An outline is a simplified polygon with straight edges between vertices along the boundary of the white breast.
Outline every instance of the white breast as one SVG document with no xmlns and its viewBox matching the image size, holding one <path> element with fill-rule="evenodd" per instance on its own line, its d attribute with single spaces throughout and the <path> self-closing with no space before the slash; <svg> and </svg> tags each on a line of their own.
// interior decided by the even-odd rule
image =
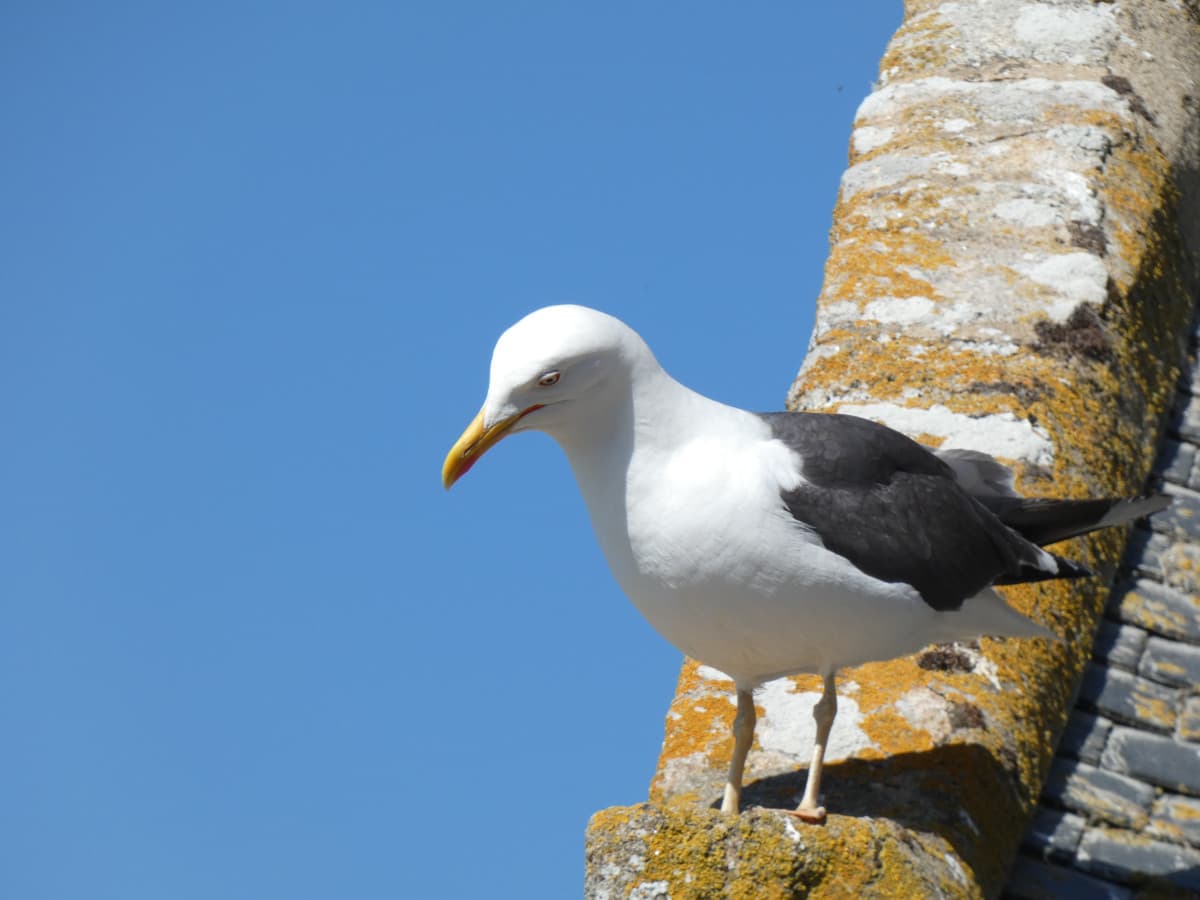
<svg viewBox="0 0 1200 900">
<path fill-rule="evenodd" d="M 914 617 L 924 618 L 926 607 L 910 587 L 877 582 L 823 547 L 815 535 L 797 523 L 782 503 L 781 490 L 795 488 L 800 477 L 799 461 L 791 450 L 771 438 L 765 424 L 749 414 L 729 410 L 747 418 L 743 428 L 722 427 L 719 438 L 700 434 L 671 447 L 637 445 L 626 463 L 586 485 L 580 480 L 600 545 L 620 586 L 655 628 L 681 651 L 750 685 L 788 673 L 826 671 L 843 665 L 915 651 L 925 642 L 913 632 Z"/>
</svg>

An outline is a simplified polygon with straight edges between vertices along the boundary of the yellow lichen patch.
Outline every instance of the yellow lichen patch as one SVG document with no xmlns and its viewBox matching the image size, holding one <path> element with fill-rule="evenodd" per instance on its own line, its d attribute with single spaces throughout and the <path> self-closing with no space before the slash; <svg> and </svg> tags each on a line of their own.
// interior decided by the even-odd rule
<svg viewBox="0 0 1200 900">
<path fill-rule="evenodd" d="M 919 274 L 956 266 L 957 262 L 942 241 L 930 235 L 938 227 L 956 224 L 963 214 L 945 202 L 947 190 L 928 187 L 909 187 L 886 194 L 883 202 L 877 192 L 864 191 L 842 202 L 836 211 L 832 230 L 834 241 L 825 269 L 824 302 L 843 301 L 862 303 L 873 296 L 924 297 L 935 300 L 940 296 L 928 279 Z M 880 220 L 886 220 L 886 229 L 876 225 Z"/>
<path fill-rule="evenodd" d="M 1121 428 L 1111 404 L 1099 392 L 1071 390 L 1060 381 L 1061 362 L 1045 355 L 1025 354 L 1018 359 L 978 354 L 968 350 L 925 353 L 923 341 L 896 335 L 890 341 L 862 340 L 867 331 L 858 334 L 856 341 L 846 329 L 833 329 L 817 338 L 816 346 L 854 346 L 854 350 L 813 356 L 805 369 L 805 377 L 813 382 L 868 390 L 874 399 L 922 408 L 937 404 L 973 417 L 1006 412 L 1019 419 L 1032 418 L 1054 438 L 1094 429 L 1099 440 L 1083 447 L 1097 467 L 1111 465 L 1112 460 L 1128 459 L 1127 444 L 1135 441 L 1134 433 Z M 1079 496 L 1095 489 L 1078 477 L 1076 466 L 1064 466 L 1055 492 L 1069 491 Z"/>
<path fill-rule="evenodd" d="M 1155 727 L 1167 730 L 1173 729 L 1177 718 L 1177 714 L 1173 706 L 1161 698 L 1148 696 L 1134 692 L 1132 699 L 1135 714 L 1138 719 Z"/>
<path fill-rule="evenodd" d="M 832 385 L 854 384 L 869 388 L 875 400 L 900 400 L 907 404 L 929 406 L 931 394 L 940 402 L 946 401 L 974 409 L 977 414 L 1023 411 L 1022 386 L 1031 394 L 1056 390 L 1056 371 L 1052 361 L 1035 359 L 1023 360 L 1025 371 L 1002 358 L 970 352 L 941 349 L 936 353 L 927 353 L 924 340 L 896 334 L 887 343 L 862 339 L 870 330 L 832 329 L 816 338 L 815 346 L 853 346 L 854 350 L 816 356 L 805 367 L 805 377 L 810 382 Z M 1007 389 L 980 393 L 973 387 L 1003 384 Z"/>
<path fill-rule="evenodd" d="M 1186 805 L 1182 803 L 1176 803 L 1172 809 L 1172 815 L 1174 819 L 1185 821 L 1200 821 L 1200 808 L 1193 806 Z"/>
<path fill-rule="evenodd" d="M 662 892 L 677 900 L 719 897 L 744 900 L 806 896 L 826 900 L 867 897 L 903 899 L 927 896 L 980 897 L 979 888 L 969 883 L 970 866 L 960 862 L 950 863 L 955 848 L 940 836 L 913 831 L 890 821 L 831 816 L 825 826 L 806 826 L 769 811 L 755 810 L 734 818 L 708 810 L 644 805 L 597 814 L 589 825 L 588 860 L 621 859 L 625 864 L 619 887 L 627 897 L 636 890 Z"/>
<path fill-rule="evenodd" d="M 1187 669 L 1183 666 L 1174 662 L 1163 660 L 1158 662 L 1155 668 L 1159 674 L 1169 675 L 1173 675 L 1177 678 L 1187 675 Z"/>
<path fill-rule="evenodd" d="M 878 242 L 855 248 L 847 247 L 831 254 L 826 265 L 826 280 L 829 299 L 861 303 L 872 297 L 887 296 L 897 298 L 921 297 L 936 300 L 940 296 L 930 281 L 910 274 L 925 261 L 922 249 L 902 240 L 894 240 L 885 244 Z M 897 262 L 909 262 L 908 271 L 896 270 Z"/>
<path fill-rule="evenodd" d="M 1200 715 L 1193 714 L 1189 715 L 1185 714 L 1180 722 L 1178 731 L 1179 737 L 1187 741 L 1200 741 Z"/>
<path fill-rule="evenodd" d="M 1163 602 L 1130 590 L 1121 601 L 1121 613 L 1123 618 L 1150 631 L 1162 634 L 1180 634 L 1186 630 L 1188 623 L 1185 616 L 1178 610 L 1172 609 Z"/>
<path fill-rule="evenodd" d="M 951 56 L 952 39 L 957 30 L 945 19 L 935 14 L 927 14 L 915 16 L 910 13 L 890 43 L 880 63 L 880 73 L 887 73 L 895 69 L 903 70 L 908 77 L 919 77 L 925 70 L 943 70 Z"/>
<path fill-rule="evenodd" d="M 672 705 L 668 718 L 661 756 L 661 760 L 678 759 L 697 753 L 704 754 L 710 765 L 723 765 L 728 762 L 730 750 L 728 746 L 733 719 L 736 711 L 734 706 L 723 698 L 715 697 L 707 700 L 698 700 L 691 698 L 678 698 Z"/>
<path fill-rule="evenodd" d="M 859 754 L 864 758 L 877 758 L 901 752 L 929 750 L 934 746 L 933 740 L 926 731 L 915 727 L 894 709 L 886 708 L 863 718 L 862 729 L 876 745 L 878 749 L 868 747 Z"/>
<path fill-rule="evenodd" d="M 861 153 L 852 153 L 851 165 L 862 165 L 879 156 L 902 154 L 929 159 L 938 153 L 944 161 L 970 148 L 959 134 L 945 130 L 945 123 L 952 118 L 968 122 L 978 122 L 980 111 L 961 95 L 945 94 L 935 103 L 915 104 L 887 110 L 887 126 L 893 130 L 886 143 Z M 963 182 L 952 182 L 941 185 L 943 201 L 929 208 L 947 210 L 952 206 L 943 199 L 952 193 L 977 193 L 973 185 Z M 855 126 L 871 125 L 870 121 L 857 120 Z"/>
</svg>

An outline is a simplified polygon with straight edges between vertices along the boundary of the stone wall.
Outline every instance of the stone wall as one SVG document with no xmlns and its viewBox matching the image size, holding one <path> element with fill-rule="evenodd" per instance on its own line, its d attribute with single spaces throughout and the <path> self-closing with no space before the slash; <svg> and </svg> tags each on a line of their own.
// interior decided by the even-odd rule
<svg viewBox="0 0 1200 900">
<path fill-rule="evenodd" d="M 1172 507 L 1136 528 L 1097 633 L 1076 701 L 1042 791 L 1042 798 L 1006 887 L 1007 895 L 1024 900 L 1084 900 L 1095 897 L 1123 900 L 1162 889 L 1200 894 L 1200 463 L 1200 369 L 1195 362 L 1200 336 L 1193 331 L 1189 364 L 1180 383 L 1174 416 L 1160 445 L 1155 482 L 1175 499 Z"/>
<path fill-rule="evenodd" d="M 1195 3 L 966 0 L 952 3 L 912 2 L 881 63 L 879 87 L 860 106 L 838 202 L 813 340 L 788 402 L 792 408 L 849 412 L 885 422 L 933 446 L 980 448 L 1014 464 L 1023 494 L 1134 495 L 1143 489 L 1171 406 L 1191 323 L 1200 246 L 1200 14 Z M 811 678 L 780 680 L 756 696 L 760 721 L 744 800 L 767 808 L 727 818 L 714 811 L 728 758 L 733 693 L 719 672 L 684 663 L 648 805 L 598 812 L 588 831 L 588 897 L 997 896 L 1050 773 L 1052 812 L 1042 812 L 1025 846 L 1084 864 L 1111 836 L 1112 820 L 1067 798 L 1094 763 L 1078 755 L 1051 765 L 1053 752 L 1082 678 L 1081 703 L 1113 723 L 1099 756 L 1129 767 L 1138 743 L 1165 737 L 1163 720 L 1135 730 L 1145 698 L 1179 700 L 1170 734 L 1182 737 L 1183 687 L 1162 680 L 1164 656 L 1148 635 L 1135 665 L 1088 670 L 1093 642 L 1125 536 L 1107 532 L 1074 542 L 1068 553 L 1104 573 L 1105 578 L 1011 588 L 1010 601 L 1060 634 L 1064 642 L 987 640 L 842 672 L 824 799 L 831 814 L 825 826 L 799 826 L 768 808 L 794 805 L 812 740 L 810 711 L 819 688 Z M 1130 801 L 1164 829 L 1188 813 L 1187 797 L 1158 804 L 1159 784 Z M 1035 881 L 1050 863 L 1027 856 L 1010 884 L 1015 896 L 1038 896 Z M 1123 598 L 1100 635 L 1102 642 L 1148 605 Z M 1179 507 L 1159 523 L 1163 538 L 1186 525 Z"/>
</svg>

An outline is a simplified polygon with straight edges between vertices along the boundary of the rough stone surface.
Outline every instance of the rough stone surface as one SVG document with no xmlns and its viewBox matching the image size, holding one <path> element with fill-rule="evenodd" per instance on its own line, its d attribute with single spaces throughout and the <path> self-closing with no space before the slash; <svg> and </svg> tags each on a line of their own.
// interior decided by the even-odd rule
<svg viewBox="0 0 1200 900">
<path fill-rule="evenodd" d="M 1191 481 L 1193 468 L 1196 456 L 1196 451 L 1193 445 L 1174 440 L 1168 439 L 1164 443 L 1156 468 L 1165 480 L 1185 486 Z"/>
<path fill-rule="evenodd" d="M 1076 851 L 1086 822 L 1084 818 L 1074 814 L 1043 807 L 1038 809 L 1022 844 L 1022 848 L 1034 855 L 1048 859 L 1071 859 Z"/>
<path fill-rule="evenodd" d="M 1051 852 L 1037 843 L 1046 828 L 1037 825 L 1042 816 L 1065 807 L 1086 812 L 1092 822 L 1109 826 L 1088 831 L 1067 854 L 1068 841 L 1059 841 L 1055 861 L 1090 872 L 1081 896 L 1105 896 L 1104 890 L 1128 891 L 1127 884 L 1139 885 L 1139 896 L 1190 896 L 1196 881 L 1195 853 L 1200 852 L 1200 801 L 1181 792 L 1195 793 L 1200 769 L 1200 733 L 1200 696 L 1188 696 L 1200 688 L 1200 646 L 1187 641 L 1197 585 L 1190 577 L 1195 548 L 1186 529 L 1172 528 L 1179 515 L 1155 516 L 1154 531 L 1139 529 L 1130 543 L 1124 565 L 1133 576 L 1114 592 L 1108 607 L 1110 616 L 1101 625 L 1077 706 L 1066 726 L 1043 796 L 1044 805 L 1023 844 L 1025 854 L 1041 859 Z M 1167 483 L 1193 480 L 1197 447 L 1167 437 L 1155 470 Z M 1027 882 L 1038 890 L 1046 873 L 1017 865 L 1006 890 L 1015 897 Z M 1101 778 L 1101 772 L 1120 788 L 1114 792 L 1086 790 L 1084 786 Z M 1199 384 L 1196 365 L 1180 379 L 1190 393 Z M 1118 726 L 1087 711 L 1099 707 L 1122 721 Z M 1168 705 L 1177 711 L 1174 732 L 1168 727 Z M 1080 758 L 1098 768 L 1066 769 Z M 1157 709 L 1157 713 L 1136 712 L 1139 705 Z M 1168 693 L 1147 691 L 1147 686 L 1164 688 Z"/>
<path fill-rule="evenodd" d="M 1084 833 L 1077 854 L 1077 860 L 1081 868 L 1097 876 L 1127 883 L 1144 882 L 1148 877 L 1160 879 L 1182 888 L 1200 891 L 1200 852 L 1186 847 L 1100 828 L 1089 828 Z"/>
<path fill-rule="evenodd" d="M 1077 758 L 1092 764 L 1098 763 L 1112 727 L 1112 721 L 1079 709 L 1071 715 L 1059 744 L 1059 753 L 1069 757 Z"/>
<path fill-rule="evenodd" d="M 1152 531 L 1142 523 L 1138 523 L 1133 529 L 1128 543 L 1128 556 L 1138 560 L 1138 568 L 1145 576 L 1161 580 L 1163 576 L 1163 555 L 1170 550 L 1171 544 L 1170 539 L 1164 534 Z"/>
<path fill-rule="evenodd" d="M 1088 818 L 1134 828 L 1142 828 L 1148 820 L 1150 807 L 1155 797 L 1153 788 L 1134 779 L 1101 769 L 1088 764 L 1059 757 L 1055 759 L 1043 790 L 1045 795 L 1070 810 Z"/>
<path fill-rule="evenodd" d="M 1147 644 L 1145 655 L 1140 661 L 1138 672 L 1146 677 L 1162 683 L 1188 689 L 1200 686 L 1200 646 L 1184 644 L 1156 637 L 1150 639 Z"/>
<path fill-rule="evenodd" d="M 1200 849 L 1200 800 L 1172 794 L 1164 795 L 1155 805 L 1151 817 L 1148 831 L 1151 835 L 1174 842 L 1187 844 Z"/>
<path fill-rule="evenodd" d="M 1106 769 L 1128 775 L 1176 792 L 1200 795 L 1200 746 L 1174 740 L 1170 737 L 1119 726 L 1114 728 L 1102 756 L 1102 763 Z"/>
<path fill-rule="evenodd" d="M 798 827 L 778 812 L 756 809 L 734 818 L 690 805 L 644 805 L 600 811 L 590 822 L 585 893 L 586 900 L 616 900 L 628 897 L 669 897 L 675 900 L 718 898 L 862 897 L 981 898 L 983 894 L 962 868 L 945 865 L 955 850 L 944 838 L 910 830 L 893 820 L 832 816 L 823 828 Z M 880 882 L 878 867 L 862 864 L 865 859 L 886 867 L 887 883 Z"/>
<path fill-rule="evenodd" d="M 1186 702 L 1180 717 L 1178 735 L 1182 740 L 1194 742 L 1200 741 L 1200 697 L 1190 697 Z"/>
<path fill-rule="evenodd" d="M 1147 641 L 1147 632 L 1134 626 L 1122 625 L 1105 619 L 1100 625 L 1093 647 L 1093 658 L 1102 663 L 1126 668 L 1132 670 L 1137 668 Z"/>
<path fill-rule="evenodd" d="M 1165 732 L 1174 729 L 1182 699 L 1179 692 L 1115 667 L 1103 667 L 1092 663 L 1085 671 L 1079 698 L 1113 720 L 1138 724 Z"/>
<path fill-rule="evenodd" d="M 1013 463 L 1024 494 L 1131 495 L 1143 491 L 1162 427 L 1176 409 L 1174 440 L 1187 444 L 1189 400 L 1177 403 L 1176 378 L 1190 330 L 1192 294 L 1200 282 L 1200 185 L 1195 170 L 1200 134 L 1195 82 L 1200 74 L 1200 20 L 1194 4 L 1008 0 L 908 1 L 905 21 L 881 62 L 879 87 L 860 107 L 831 232 L 831 246 L 812 341 L 788 406 L 869 415 L 934 446 L 984 450 Z M 844 756 L 826 768 L 824 802 L 832 814 L 826 827 L 800 826 L 752 807 L 794 805 L 809 749 L 781 738 L 801 730 L 803 698 L 818 689 L 812 678 L 787 679 L 756 698 L 772 738 L 751 752 L 743 815 L 725 818 L 714 812 L 729 756 L 730 688 L 688 661 L 670 710 L 650 806 L 600 812 L 588 830 L 589 897 L 996 896 L 1001 892 L 1086 662 L 1106 591 L 1101 578 L 1007 589 L 1008 600 L 1064 636 L 1064 642 L 987 640 L 927 668 L 908 657 L 839 673 L 839 695 L 849 715 L 833 726 Z M 1188 487 L 1192 475 L 1170 483 L 1182 503 L 1150 523 L 1158 568 L 1131 575 L 1141 601 L 1128 590 L 1113 605 L 1112 622 L 1174 639 L 1200 632 L 1200 616 L 1191 600 L 1200 558 L 1180 549 L 1179 535 L 1200 534 L 1200 494 Z M 1124 723 L 1078 746 L 1104 761 L 1121 728 L 1146 724 L 1172 744 L 1177 723 L 1145 707 L 1183 690 L 1112 665 L 1132 682 L 1096 677 L 1093 696 Z M 1123 535 L 1113 531 L 1064 545 L 1061 551 L 1110 574 L 1119 562 Z M 1093 768 L 1081 783 L 1126 788 Z M 1147 604 L 1142 582 L 1169 595 Z M 1120 659 L 1133 653 L 1127 638 L 1111 648 Z M 1085 831 L 1072 860 L 1082 866 Z M 1073 873 L 1078 887 L 1094 875 Z"/>
<path fill-rule="evenodd" d="M 1168 585 L 1142 578 L 1114 595 L 1115 612 L 1121 621 L 1136 625 L 1166 637 L 1194 642 L 1200 641 L 1200 597 L 1183 592 Z M 1188 542 L 1194 542 L 1200 535 L 1192 535 L 1190 530 L 1184 529 Z"/>
</svg>

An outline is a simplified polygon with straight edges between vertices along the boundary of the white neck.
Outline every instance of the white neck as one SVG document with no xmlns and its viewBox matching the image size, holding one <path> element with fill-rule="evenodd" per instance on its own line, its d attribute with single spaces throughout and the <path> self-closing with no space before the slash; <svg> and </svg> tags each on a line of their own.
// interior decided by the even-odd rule
<svg viewBox="0 0 1200 900">
<path fill-rule="evenodd" d="M 665 459 L 713 427 L 727 428 L 729 417 L 748 418 L 749 414 L 702 396 L 674 380 L 647 354 L 636 374 L 589 398 L 588 405 L 571 418 L 570 427 L 550 432 L 567 455 L 601 543 L 605 543 L 605 531 L 625 519 L 626 490 L 630 480 L 627 476 L 649 461 Z"/>
</svg>

